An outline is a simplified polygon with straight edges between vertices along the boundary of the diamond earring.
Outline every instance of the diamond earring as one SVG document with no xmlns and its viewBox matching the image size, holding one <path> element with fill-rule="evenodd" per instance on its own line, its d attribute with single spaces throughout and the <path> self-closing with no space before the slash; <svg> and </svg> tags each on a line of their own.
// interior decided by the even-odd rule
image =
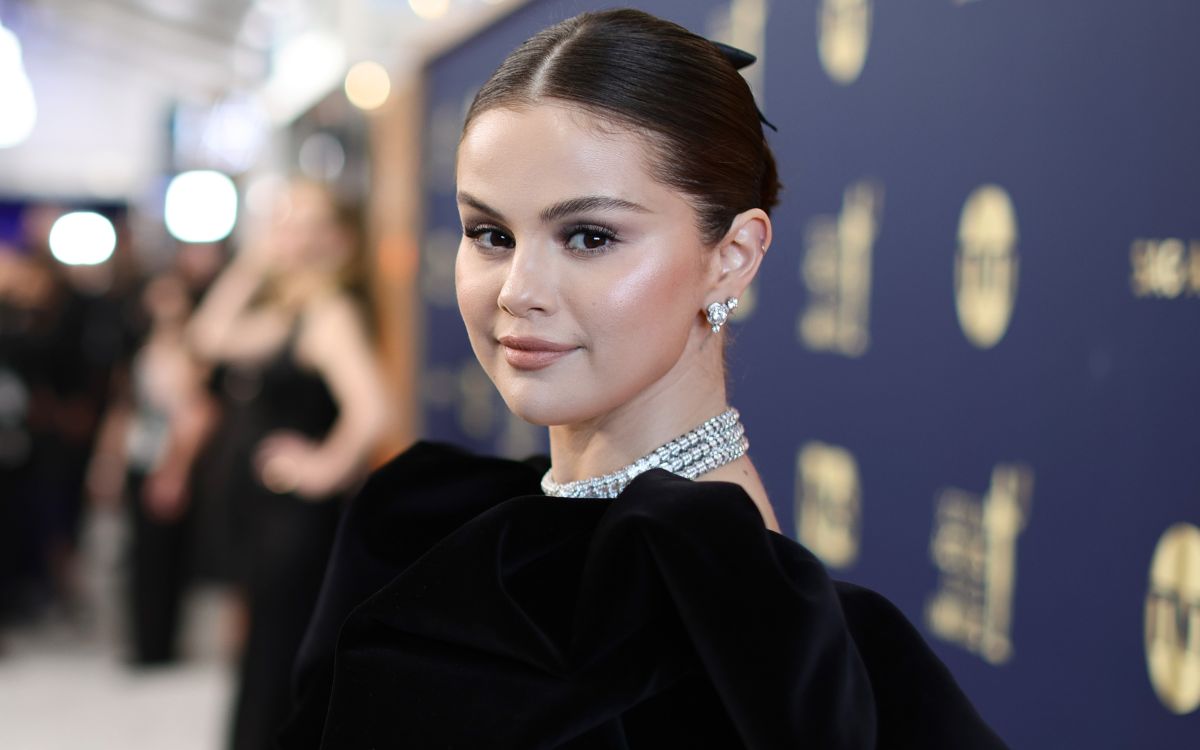
<svg viewBox="0 0 1200 750">
<path fill-rule="evenodd" d="M 712 329 L 712 333 L 718 333 L 723 325 L 728 320 L 730 313 L 738 307 L 738 299 L 735 297 L 730 297 L 724 302 L 715 302 L 709 305 L 706 310 L 706 318 Z"/>
</svg>

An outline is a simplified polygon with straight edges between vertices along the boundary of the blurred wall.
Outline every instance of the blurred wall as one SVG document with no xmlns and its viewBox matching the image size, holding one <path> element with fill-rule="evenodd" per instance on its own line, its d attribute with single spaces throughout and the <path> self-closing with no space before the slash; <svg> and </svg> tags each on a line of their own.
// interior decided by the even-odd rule
<svg viewBox="0 0 1200 750">
<path fill-rule="evenodd" d="M 393 416 L 389 430 L 377 452 L 379 458 L 386 458 L 413 441 L 419 432 L 422 417 L 416 396 L 417 358 L 421 340 L 421 304 L 415 292 L 422 196 L 419 190 L 421 169 L 420 130 L 423 120 L 421 109 L 421 85 L 419 80 L 407 79 L 390 96 L 387 104 L 369 118 L 372 167 L 368 206 L 372 259 L 371 285 L 377 331 L 377 341 Z"/>
<path fill-rule="evenodd" d="M 1200 727 L 1200 350 L 1200 137 L 1196 28 L 1200 28 L 1200 4 L 1173 0 L 1098 3 L 1087 0 L 919 0 L 903 3 L 862 0 L 646 0 L 630 3 L 760 54 L 762 62 L 746 71 L 778 133 L 770 133 L 786 187 L 764 271 L 735 328 L 731 361 L 732 401 L 743 411 L 755 457 L 787 532 L 814 549 L 839 576 L 884 591 L 917 624 L 988 718 L 1014 748 L 1192 747 Z M 576 0 L 536 0 L 428 65 L 424 152 L 425 223 L 419 280 L 426 321 L 422 397 L 427 436 L 516 455 L 544 448 L 544 435 L 510 417 L 473 359 L 454 304 L 453 261 L 460 235 L 453 195 L 453 158 L 463 114 L 474 91 L 509 50 L 537 29 L 595 4 Z"/>
</svg>

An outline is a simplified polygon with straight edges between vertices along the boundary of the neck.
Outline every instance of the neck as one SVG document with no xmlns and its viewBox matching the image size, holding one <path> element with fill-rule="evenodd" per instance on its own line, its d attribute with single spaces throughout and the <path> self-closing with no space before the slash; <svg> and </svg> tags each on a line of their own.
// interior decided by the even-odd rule
<svg viewBox="0 0 1200 750">
<path fill-rule="evenodd" d="M 664 377 L 621 406 L 599 417 L 575 424 L 551 426 L 549 430 L 553 480 L 561 484 L 604 475 L 628 465 L 678 436 L 684 434 L 727 408 L 720 340 L 706 335 L 689 343 L 688 352 Z M 762 483 L 748 456 L 743 456 L 703 477 L 707 479 L 733 482 L 742 486 L 758 509 L 767 528 L 777 532 L 780 528 Z"/>
</svg>

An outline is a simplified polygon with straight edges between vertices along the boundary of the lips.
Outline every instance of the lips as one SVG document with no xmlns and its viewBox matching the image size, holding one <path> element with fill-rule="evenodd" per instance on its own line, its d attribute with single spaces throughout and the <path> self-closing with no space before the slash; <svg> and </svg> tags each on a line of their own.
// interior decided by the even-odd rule
<svg viewBox="0 0 1200 750">
<path fill-rule="evenodd" d="M 516 369 L 525 370 L 540 370 L 555 363 L 580 347 L 574 345 L 563 344 L 533 337 L 503 336 L 498 339 L 504 351 L 505 358 L 509 365 Z"/>
</svg>

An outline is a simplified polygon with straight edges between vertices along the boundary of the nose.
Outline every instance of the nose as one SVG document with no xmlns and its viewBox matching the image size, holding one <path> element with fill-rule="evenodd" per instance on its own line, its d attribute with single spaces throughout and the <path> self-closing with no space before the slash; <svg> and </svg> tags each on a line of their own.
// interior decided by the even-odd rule
<svg viewBox="0 0 1200 750">
<path fill-rule="evenodd" d="M 524 318 L 536 313 L 550 314 L 554 311 L 557 289 L 552 260 L 547 254 L 530 245 L 517 245 L 511 255 L 506 277 L 498 296 L 498 307 L 514 317 Z"/>
</svg>

